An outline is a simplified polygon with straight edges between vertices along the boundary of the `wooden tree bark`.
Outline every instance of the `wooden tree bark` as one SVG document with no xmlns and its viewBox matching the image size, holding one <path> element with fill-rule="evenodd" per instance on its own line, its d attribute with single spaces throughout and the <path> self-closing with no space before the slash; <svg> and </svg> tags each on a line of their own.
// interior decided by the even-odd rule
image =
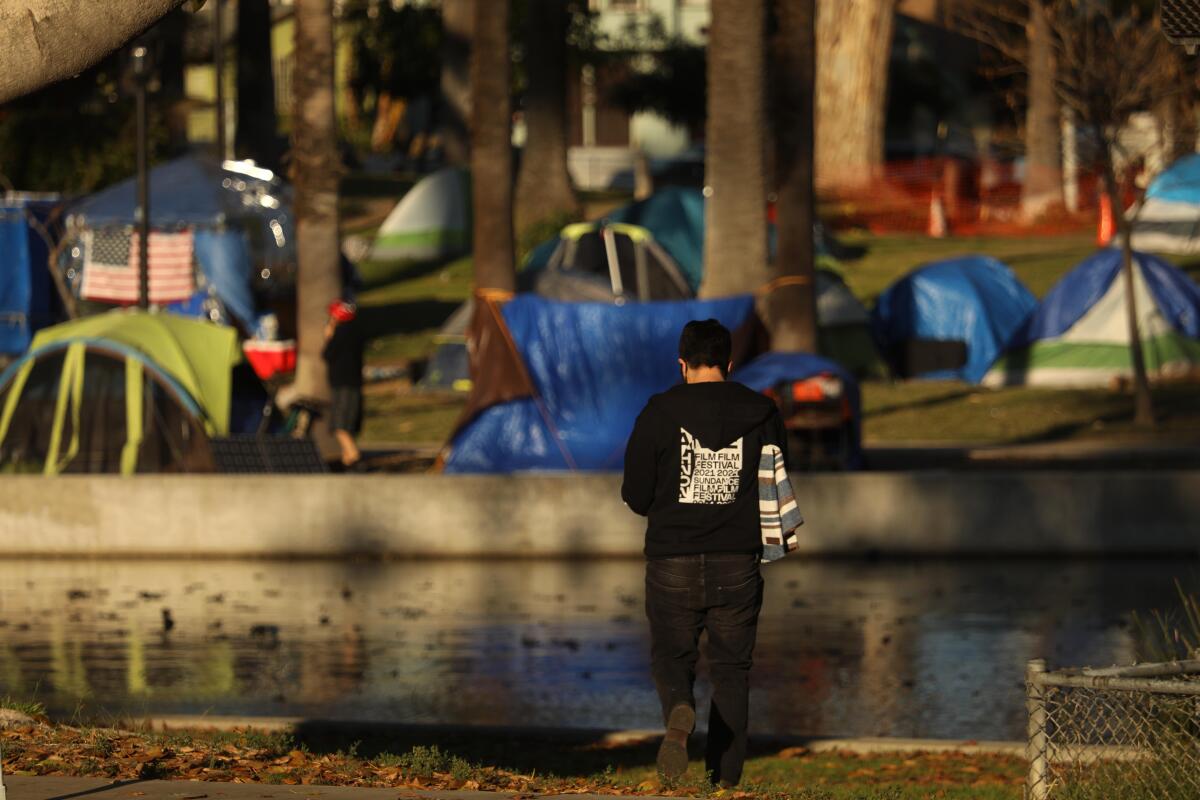
<svg viewBox="0 0 1200 800">
<path fill-rule="evenodd" d="M 326 400 L 330 395 L 327 372 L 322 353 L 328 304 L 340 295 L 338 223 L 338 183 L 340 168 L 337 147 L 333 80 L 334 68 L 332 0 L 295 0 L 295 59 L 293 91 L 294 99 L 292 146 L 298 267 L 297 292 L 298 361 L 294 389 L 299 396 Z"/>
<path fill-rule="evenodd" d="M 474 264 L 476 287 L 482 290 L 513 291 L 515 287 L 511 134 L 510 66 L 509 45 L 509 3 L 489 0 L 474 0 L 473 35 L 470 63 L 471 105 L 471 149 L 470 158 L 472 178 Z"/>
<path fill-rule="evenodd" d="M 865 185 L 883 164 L 887 82 L 896 0 L 818 0 L 817 41 L 819 70 L 817 80 L 816 178 L 820 185 L 851 187 Z"/>
<path fill-rule="evenodd" d="M 468 125 L 471 107 L 470 60 L 474 7 L 473 0 L 442 0 L 443 39 L 440 83 L 441 89 L 440 109 L 441 119 L 440 130 L 447 162 L 456 165 L 468 164 L 470 136 Z"/>
<path fill-rule="evenodd" d="M 763 286 L 770 277 L 767 264 L 766 189 L 763 131 L 765 127 L 764 0 L 712 0 L 707 62 L 708 110 L 706 128 L 706 215 L 703 280 L 699 293 L 705 298 L 755 291 Z"/>
<path fill-rule="evenodd" d="M 237 0 L 237 74 L 235 153 L 241 158 L 248 158 L 271 169 L 277 169 L 279 155 L 276 136 L 275 94 L 271 42 L 271 12 L 268 0 Z"/>
<path fill-rule="evenodd" d="M 1133 257 L 1131 238 L 1132 221 L 1120 210 L 1123 206 L 1121 189 L 1115 175 L 1111 147 L 1102 158 L 1104 171 L 1104 187 L 1113 209 L 1119 209 L 1113 214 L 1121 242 L 1122 256 L 1122 278 L 1126 295 L 1127 323 L 1130 341 L 1130 352 L 1133 371 L 1134 413 L 1134 425 L 1141 427 L 1152 427 L 1155 423 L 1152 396 L 1147 375 L 1138 322 L 1138 312 L 1134 288 Z"/>
<path fill-rule="evenodd" d="M 1046 10 L 1040 0 L 1029 0 L 1029 19 L 1026 27 L 1027 49 L 1027 105 L 1025 126 L 1026 174 L 1021 196 L 1021 215 L 1028 223 L 1042 216 L 1051 208 L 1062 204 L 1062 173 L 1060 163 L 1061 145 L 1060 141 L 1061 119 L 1055 85 L 1055 69 L 1052 34 Z"/>
<path fill-rule="evenodd" d="M 521 231 L 531 224 L 565 213 L 573 214 L 578 211 L 578 203 L 568 171 L 567 162 L 566 89 L 568 11 L 562 0 L 527 0 L 526 53 L 528 84 L 524 113 L 526 128 L 526 139 L 516 189 L 516 228 Z"/>
<path fill-rule="evenodd" d="M 775 0 L 777 28 L 770 50 L 771 113 L 775 156 L 777 252 L 774 272 L 777 285 L 765 302 L 773 350 L 816 352 L 818 344 L 813 227 L 815 219 L 814 172 L 814 94 L 816 74 L 815 0 Z"/>
<path fill-rule="evenodd" d="M 0 4 L 0 104 L 59 80 L 78 74 L 149 27 L 168 12 L 182 4 L 181 0 L 29 0 Z"/>
</svg>

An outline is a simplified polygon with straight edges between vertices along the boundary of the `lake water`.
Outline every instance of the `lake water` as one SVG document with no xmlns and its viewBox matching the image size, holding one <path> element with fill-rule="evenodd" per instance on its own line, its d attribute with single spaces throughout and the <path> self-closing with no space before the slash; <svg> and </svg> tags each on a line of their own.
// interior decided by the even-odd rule
<svg viewBox="0 0 1200 800">
<path fill-rule="evenodd" d="M 648 671 L 648 637 L 643 612 L 643 565 L 637 561 L 451 561 L 357 562 L 0 560 L 0 694 L 41 700 L 54 716 L 277 715 L 338 719 L 624 729 L 657 727 L 657 706 Z M 1018 739 L 1024 728 L 1022 676 L 1026 659 L 1044 656 L 1054 665 L 1127 663 L 1134 656 L 1130 610 L 1174 607 L 1174 577 L 1193 583 L 1200 572 L 1191 562 L 999 560 L 894 562 L 796 561 L 765 566 L 767 588 L 752 679 L 752 725 L 756 731 L 782 734 L 896 736 Z"/>
</svg>

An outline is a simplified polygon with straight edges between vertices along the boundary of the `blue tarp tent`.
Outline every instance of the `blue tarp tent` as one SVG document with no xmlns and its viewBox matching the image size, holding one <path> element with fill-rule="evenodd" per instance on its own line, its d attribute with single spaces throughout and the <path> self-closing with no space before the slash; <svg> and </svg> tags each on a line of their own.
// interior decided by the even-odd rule
<svg viewBox="0 0 1200 800">
<path fill-rule="evenodd" d="M 49 273 L 48 259 L 51 242 L 47 241 L 45 223 L 56 204 L 51 202 L 18 200 L 0 205 L 0 354 L 14 355 L 24 352 L 29 346 L 33 332 L 59 321 L 60 304 Z"/>
<path fill-rule="evenodd" d="M 741 296 L 717 300 L 613 304 L 560 302 L 524 294 L 503 306 L 502 316 L 537 395 L 487 407 L 459 431 L 451 443 L 444 470 L 451 473 L 492 473 L 574 469 L 598 471 L 621 469 L 626 441 L 636 418 L 651 395 L 669 388 L 679 380 L 677 352 L 680 329 L 691 319 L 715 318 L 734 331 L 750 320 L 754 309 L 753 297 Z M 851 385 L 855 381 L 834 363 L 816 357 L 799 356 L 747 366 L 746 378 L 766 387 L 823 371 L 839 374 Z"/>
<path fill-rule="evenodd" d="M 445 465 L 446 472 L 508 472 L 530 470 L 619 470 L 628 436 L 638 413 L 651 395 L 672 386 L 678 379 L 677 353 L 680 329 L 691 319 L 716 318 L 733 331 L 747 321 L 753 312 L 753 298 L 748 296 L 708 301 L 630 303 L 623 305 L 553 301 L 533 295 L 519 295 L 503 307 L 503 318 L 538 396 L 501 404 L 485 409 L 454 438 Z"/>
<path fill-rule="evenodd" d="M 165 231 L 191 229 L 194 234 L 194 257 L 204 279 L 195 297 L 173 306 L 170 310 L 211 319 L 216 299 L 218 318 L 238 322 L 252 331 L 257 318 L 252 288 L 263 272 L 274 281 L 294 271 L 295 259 L 290 187 L 267 170 L 238 162 L 217 163 L 191 155 L 156 166 L 150 172 L 150 203 L 152 228 Z M 78 238 L 84 230 L 136 225 L 136 178 L 131 178 L 85 198 L 70 209 L 67 221 L 68 236 Z M 83 266 L 82 244 L 63 249 L 66 263 L 60 265 L 74 280 L 78 292 Z"/>
<path fill-rule="evenodd" d="M 879 297 L 872 316 L 872 328 L 882 351 L 890 361 L 894 371 L 901 376 L 937 379 L 959 379 L 974 383 L 979 382 L 1035 308 L 1036 300 L 1006 265 L 990 257 L 975 255 L 948 259 L 920 267 L 896 281 Z"/>
</svg>

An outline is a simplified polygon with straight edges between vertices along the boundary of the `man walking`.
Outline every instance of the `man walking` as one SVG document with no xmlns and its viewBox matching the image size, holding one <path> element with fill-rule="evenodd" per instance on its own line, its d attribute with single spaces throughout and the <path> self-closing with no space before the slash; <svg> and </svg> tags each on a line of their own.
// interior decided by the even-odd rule
<svg viewBox="0 0 1200 800">
<path fill-rule="evenodd" d="M 707 631 L 707 654 L 713 686 L 705 763 L 714 783 L 732 787 L 740 780 L 746 752 L 748 716 L 748 679 L 763 593 L 759 568 L 762 543 L 757 472 L 763 445 L 787 446 L 783 425 L 774 401 L 726 378 L 731 365 L 731 333 L 715 320 L 689 321 L 680 338 L 679 363 L 684 383 L 652 397 L 637 420 L 626 449 L 622 497 L 634 512 L 649 517 L 646 538 L 646 609 L 651 631 L 653 673 L 667 729 L 657 757 L 661 773 L 676 778 L 687 769 L 687 740 L 695 722 L 693 687 L 701 633 Z"/>
</svg>

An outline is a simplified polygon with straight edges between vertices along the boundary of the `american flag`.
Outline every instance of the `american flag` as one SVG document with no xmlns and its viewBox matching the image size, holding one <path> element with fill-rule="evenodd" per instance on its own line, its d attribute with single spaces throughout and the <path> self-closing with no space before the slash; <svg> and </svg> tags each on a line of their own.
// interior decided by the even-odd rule
<svg viewBox="0 0 1200 800">
<path fill-rule="evenodd" d="M 92 230 L 83 232 L 84 262 L 81 295 L 86 300 L 122 304 L 134 304 L 139 300 L 139 237 L 123 230 Z M 149 236 L 149 301 L 155 304 L 165 304 L 189 299 L 196 290 L 193 263 L 193 237 L 190 230 L 176 233 L 151 232 Z"/>
</svg>

